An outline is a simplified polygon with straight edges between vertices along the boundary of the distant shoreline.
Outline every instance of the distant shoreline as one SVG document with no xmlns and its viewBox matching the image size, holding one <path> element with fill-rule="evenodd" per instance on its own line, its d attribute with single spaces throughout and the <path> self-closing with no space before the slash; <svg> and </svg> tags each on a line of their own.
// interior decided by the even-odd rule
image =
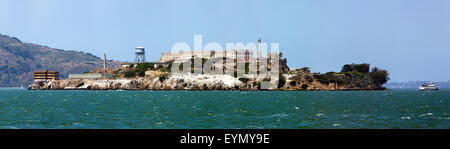
<svg viewBox="0 0 450 149">
<path fill-rule="evenodd" d="M 0 89 L 26 89 L 28 88 L 20 87 L 0 87 Z"/>
</svg>

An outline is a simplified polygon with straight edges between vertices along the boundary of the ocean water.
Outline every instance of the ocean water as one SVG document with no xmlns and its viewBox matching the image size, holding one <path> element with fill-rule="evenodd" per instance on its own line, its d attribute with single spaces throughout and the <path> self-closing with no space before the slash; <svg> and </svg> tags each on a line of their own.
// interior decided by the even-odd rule
<svg viewBox="0 0 450 149">
<path fill-rule="evenodd" d="M 245 128 L 254 129 L 285 128 L 289 129 L 316 128 L 427 128 L 450 129 L 450 89 L 445 89 L 437 91 L 421 92 L 413 90 L 365 91 L 314 91 L 310 92 L 302 91 L 62 91 L 58 90 L 50 91 L 32 91 L 17 89 L 0 89 L 0 129 L 71 129 L 75 128 L 98 129 L 108 128 L 131 129 L 137 128 L 150 129 L 184 128 L 189 129 L 201 129 L 222 128 L 241 129 Z"/>
</svg>

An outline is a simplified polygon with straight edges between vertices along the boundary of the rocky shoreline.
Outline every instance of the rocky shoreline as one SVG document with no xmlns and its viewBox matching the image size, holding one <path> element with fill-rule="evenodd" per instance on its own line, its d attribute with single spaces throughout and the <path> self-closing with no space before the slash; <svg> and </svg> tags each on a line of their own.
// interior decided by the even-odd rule
<svg viewBox="0 0 450 149">
<path fill-rule="evenodd" d="M 284 82 L 280 81 L 280 79 L 276 78 L 267 79 L 262 77 L 247 80 L 233 77 L 229 75 L 169 75 L 165 74 L 157 77 L 146 77 L 131 79 L 94 80 L 54 80 L 44 83 L 33 83 L 27 88 L 30 90 L 190 90 L 197 91 L 220 90 L 231 90 L 254 91 L 262 90 L 285 91 L 296 91 L 300 90 L 311 91 L 330 90 L 334 91 L 357 90 L 383 90 L 386 88 L 375 86 L 356 87 L 349 85 L 345 85 L 337 83 L 332 83 L 324 84 L 315 79 L 309 81 L 304 79 L 297 82 L 295 79 L 297 75 L 283 75 L 279 78 L 285 78 Z M 266 89 L 261 89 L 260 85 L 263 80 L 274 84 L 278 82 L 283 83 L 283 85 Z"/>
</svg>

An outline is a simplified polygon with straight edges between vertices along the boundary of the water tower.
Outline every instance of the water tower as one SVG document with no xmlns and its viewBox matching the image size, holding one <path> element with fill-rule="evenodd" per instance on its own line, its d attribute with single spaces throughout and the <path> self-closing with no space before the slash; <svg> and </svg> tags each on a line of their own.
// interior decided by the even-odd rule
<svg viewBox="0 0 450 149">
<path fill-rule="evenodd" d="M 145 48 L 143 47 L 139 47 L 141 46 L 135 48 L 135 56 L 136 54 L 135 62 L 137 63 L 141 63 L 145 62 Z"/>
</svg>

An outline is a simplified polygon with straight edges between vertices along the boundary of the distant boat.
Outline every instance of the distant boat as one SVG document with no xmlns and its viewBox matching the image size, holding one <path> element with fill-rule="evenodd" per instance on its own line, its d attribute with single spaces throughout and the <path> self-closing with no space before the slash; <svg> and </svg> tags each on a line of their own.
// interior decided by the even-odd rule
<svg viewBox="0 0 450 149">
<path fill-rule="evenodd" d="M 428 84 L 425 83 L 419 86 L 419 91 L 435 90 L 439 90 L 439 88 L 432 82 Z"/>
</svg>

